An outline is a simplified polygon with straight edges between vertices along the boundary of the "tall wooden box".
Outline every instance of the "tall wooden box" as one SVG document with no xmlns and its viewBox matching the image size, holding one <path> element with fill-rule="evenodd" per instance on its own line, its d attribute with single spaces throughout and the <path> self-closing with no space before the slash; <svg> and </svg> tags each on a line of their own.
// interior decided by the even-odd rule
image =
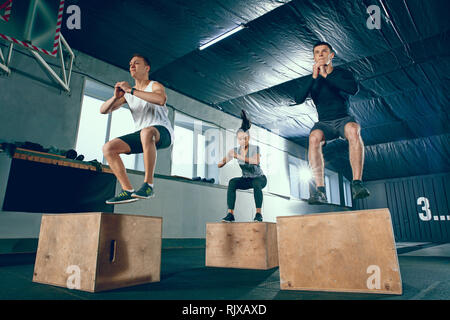
<svg viewBox="0 0 450 320">
<path fill-rule="evenodd" d="M 388 209 L 377 209 L 375 210 L 347 211 L 322 214 L 312 214 L 297 216 L 277 217 L 278 246 L 280 279 L 280 288 L 286 290 L 299 290 L 372 293 L 389 294 L 402 294 L 402 285 L 390 213 Z"/>
<path fill-rule="evenodd" d="M 36 282 L 86 291 L 95 292 L 146 283 L 160 281 L 162 229 L 162 218 L 145 216 L 103 213 L 95 213 L 59 214 L 46 214 L 42 216 L 41 226 L 33 278 Z"/>
<path fill-rule="evenodd" d="M 205 265 L 212 267 L 255 269 L 267 270 L 278 266 L 277 237 L 276 224 L 265 222 L 242 222 L 222 223 L 207 223 L 206 228 L 206 257 Z"/>
</svg>

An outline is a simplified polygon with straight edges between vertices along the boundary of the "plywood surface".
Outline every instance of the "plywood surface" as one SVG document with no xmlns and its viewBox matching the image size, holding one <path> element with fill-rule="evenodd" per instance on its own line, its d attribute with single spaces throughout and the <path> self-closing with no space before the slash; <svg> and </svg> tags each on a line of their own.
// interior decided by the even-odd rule
<svg viewBox="0 0 450 320">
<path fill-rule="evenodd" d="M 29 150 L 23 149 L 17 149 L 13 157 L 13 158 L 18 159 L 43 163 L 56 165 L 60 166 L 64 166 L 86 170 L 97 171 L 96 167 L 88 163 L 81 161 L 68 159 L 57 155 L 48 154 Z M 110 173 L 113 174 L 112 170 L 108 167 L 102 165 L 102 172 Z"/>
<path fill-rule="evenodd" d="M 67 271 L 70 266 L 77 266 L 80 271 L 80 285 L 79 290 L 94 292 L 158 281 L 160 280 L 161 254 L 162 218 L 137 215 L 116 214 L 95 212 L 93 213 L 63 214 L 49 214 L 42 217 L 41 227 L 33 281 L 58 286 L 67 287 L 67 281 L 70 275 Z"/>
<path fill-rule="evenodd" d="M 208 223 L 206 229 L 206 266 L 253 269 L 269 269 L 278 266 L 276 238 L 276 226 L 274 223 L 258 222 L 250 222 L 248 223 Z"/>
<path fill-rule="evenodd" d="M 284 217 L 278 217 L 277 222 L 280 274 L 280 285 L 282 289 L 299 290 L 386 293 L 401 294 L 402 290 L 400 273 L 392 227 L 391 217 L 388 209 L 351 211 L 323 214 L 318 214 Z M 375 274 L 379 270 L 379 288 L 375 289 L 371 286 L 377 284 L 373 277 L 368 285 L 369 278 Z"/>
<path fill-rule="evenodd" d="M 60 215 L 43 215 L 42 219 L 34 272 L 33 281 L 43 283 L 66 287 L 68 279 L 71 273 L 67 273 L 69 266 L 78 266 L 80 269 L 80 290 L 93 292 L 94 288 L 100 224 L 100 214 L 86 214 L 78 215 L 74 214 L 64 215 Z"/>
<path fill-rule="evenodd" d="M 100 233 L 98 265 L 96 287 L 96 291 L 145 283 L 160 281 L 161 259 L 161 255 L 162 219 L 153 217 L 126 215 L 108 214 L 103 214 Z M 115 243 L 115 252 L 110 247 Z"/>
</svg>

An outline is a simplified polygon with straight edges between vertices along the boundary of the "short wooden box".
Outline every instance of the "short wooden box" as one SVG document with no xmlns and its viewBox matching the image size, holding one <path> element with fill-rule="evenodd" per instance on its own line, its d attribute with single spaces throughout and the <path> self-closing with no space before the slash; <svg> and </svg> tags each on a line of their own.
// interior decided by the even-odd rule
<svg viewBox="0 0 450 320">
<path fill-rule="evenodd" d="M 402 285 L 391 219 L 389 209 L 377 209 L 375 210 L 347 211 L 322 214 L 312 214 L 297 216 L 277 217 L 278 251 L 279 257 L 280 285 L 281 289 L 296 290 L 378 293 L 387 294 L 402 294 Z"/>
<path fill-rule="evenodd" d="M 91 292 L 95 292 L 146 283 L 160 281 L 162 229 L 162 218 L 145 216 L 103 213 L 94 213 L 60 214 L 46 214 L 42 216 L 41 226 L 33 279 L 36 282 Z"/>
<path fill-rule="evenodd" d="M 206 227 L 206 258 L 205 265 L 212 267 L 236 268 L 249 269 L 258 269 L 267 270 L 278 266 L 277 240 L 276 223 L 260 222 L 234 222 L 232 223 L 208 223 Z"/>
</svg>

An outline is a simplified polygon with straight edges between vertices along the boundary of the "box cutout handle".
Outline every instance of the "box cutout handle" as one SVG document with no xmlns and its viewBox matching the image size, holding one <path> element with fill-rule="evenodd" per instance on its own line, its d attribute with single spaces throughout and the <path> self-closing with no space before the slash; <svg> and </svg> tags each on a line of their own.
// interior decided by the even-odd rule
<svg viewBox="0 0 450 320">
<path fill-rule="evenodd" d="M 110 262 L 115 262 L 116 256 L 117 244 L 116 240 L 111 240 L 110 249 Z"/>
</svg>

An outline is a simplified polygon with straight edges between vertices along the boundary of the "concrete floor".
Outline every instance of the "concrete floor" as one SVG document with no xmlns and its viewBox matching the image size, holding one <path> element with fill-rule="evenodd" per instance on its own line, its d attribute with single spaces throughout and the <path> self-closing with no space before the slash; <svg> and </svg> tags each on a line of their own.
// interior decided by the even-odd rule
<svg viewBox="0 0 450 320">
<path fill-rule="evenodd" d="M 279 287 L 279 272 L 278 268 L 265 271 L 236 269 L 214 268 L 204 267 L 205 253 L 204 248 L 162 249 L 162 268 L 160 282 L 92 294 L 85 292 L 35 283 L 32 282 L 34 256 L 22 257 L 22 261 L 18 260 L 5 263 L 4 258 L 0 265 L 0 300 L 38 300 L 42 299 L 61 300 L 112 300 L 116 299 L 127 300 L 281 300 L 420 300 L 450 300 L 450 244 L 414 243 L 397 244 L 398 254 L 403 285 L 403 296 L 387 295 L 291 291 L 281 291 Z"/>
</svg>

